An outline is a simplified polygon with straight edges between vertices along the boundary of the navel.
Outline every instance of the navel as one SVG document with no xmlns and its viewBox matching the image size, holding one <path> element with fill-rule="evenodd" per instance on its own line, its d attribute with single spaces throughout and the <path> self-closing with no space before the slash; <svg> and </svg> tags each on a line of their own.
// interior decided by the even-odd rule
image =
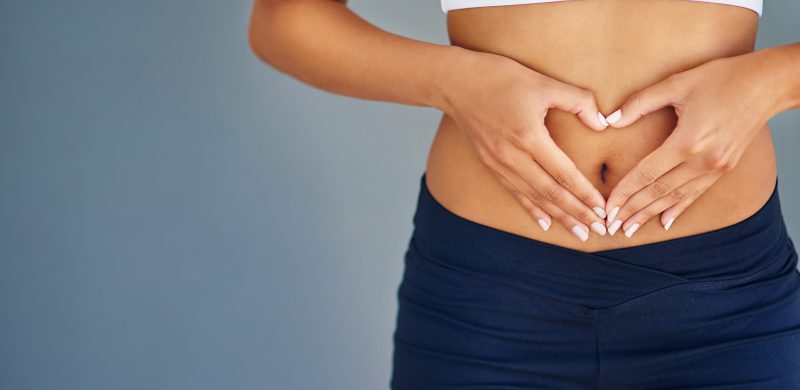
<svg viewBox="0 0 800 390">
<path fill-rule="evenodd" d="M 608 167 L 604 161 L 601 165 L 600 170 L 600 178 L 603 183 L 607 182 L 606 181 L 606 179 Z"/>
</svg>

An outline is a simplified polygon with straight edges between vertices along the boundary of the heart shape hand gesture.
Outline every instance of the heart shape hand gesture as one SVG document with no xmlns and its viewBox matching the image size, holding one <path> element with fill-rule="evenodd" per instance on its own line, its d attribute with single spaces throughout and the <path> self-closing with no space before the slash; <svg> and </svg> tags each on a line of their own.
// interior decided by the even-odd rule
<svg viewBox="0 0 800 390">
<path fill-rule="evenodd" d="M 590 228 L 600 235 L 613 234 L 621 227 L 628 237 L 654 216 L 661 215 L 661 223 L 667 230 L 679 215 L 726 172 L 733 169 L 753 138 L 772 116 L 786 108 L 768 87 L 780 83 L 780 78 L 759 68 L 766 59 L 760 52 L 713 60 L 689 70 L 675 74 L 628 97 L 619 109 L 606 117 L 599 112 L 592 92 L 545 76 L 509 58 L 499 55 L 465 50 L 443 63 L 440 77 L 444 99 L 442 110 L 452 117 L 470 141 L 480 159 L 546 232 L 552 224 L 551 215 L 584 242 L 588 239 Z M 644 115 L 668 106 L 673 107 L 679 119 L 677 126 L 662 144 L 636 164 L 614 187 L 607 201 L 551 138 L 543 120 L 549 109 L 554 108 L 575 114 L 589 128 L 596 131 L 629 126 Z"/>
</svg>

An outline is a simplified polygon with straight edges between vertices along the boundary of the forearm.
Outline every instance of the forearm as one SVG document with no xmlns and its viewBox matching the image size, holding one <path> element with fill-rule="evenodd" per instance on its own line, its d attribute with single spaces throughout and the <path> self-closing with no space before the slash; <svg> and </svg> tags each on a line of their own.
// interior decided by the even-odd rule
<svg viewBox="0 0 800 390">
<path fill-rule="evenodd" d="M 329 0 L 260 1 L 255 0 L 248 33 L 252 49 L 260 59 L 278 70 L 314 87 L 334 93 L 360 98 L 439 108 L 443 108 L 444 100 L 439 83 L 439 73 L 451 58 L 463 54 L 466 50 L 454 46 L 433 44 L 410 39 L 386 32 L 370 24 L 348 9 L 344 4 Z"/>
<path fill-rule="evenodd" d="M 760 50 L 756 53 L 762 56 L 762 60 L 764 65 L 760 71 L 770 80 L 768 86 L 774 94 L 776 99 L 774 113 L 776 114 L 787 110 L 800 109 L 800 42 L 796 43 L 772 47 Z"/>
</svg>

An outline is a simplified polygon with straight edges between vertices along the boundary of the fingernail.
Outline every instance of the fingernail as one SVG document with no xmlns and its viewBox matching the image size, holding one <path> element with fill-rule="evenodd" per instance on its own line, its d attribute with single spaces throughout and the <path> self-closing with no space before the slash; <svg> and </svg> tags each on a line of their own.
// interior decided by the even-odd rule
<svg viewBox="0 0 800 390">
<path fill-rule="evenodd" d="M 538 223 L 544 231 L 548 231 L 549 227 L 549 224 L 543 219 L 538 219 Z"/>
<path fill-rule="evenodd" d="M 671 225 L 675 219 L 675 217 L 671 217 L 664 226 L 665 231 L 666 230 L 670 230 L 669 229 Z"/>
<path fill-rule="evenodd" d="M 616 222 L 615 220 L 609 228 L 608 231 L 611 235 L 614 235 L 621 225 L 622 224 L 622 220 L 617 220 Z"/>
<path fill-rule="evenodd" d="M 574 225 L 571 230 L 580 240 L 585 242 L 588 238 L 588 231 L 583 229 L 578 225 Z"/>
<path fill-rule="evenodd" d="M 639 225 L 640 224 L 636 223 L 632 225 L 626 230 L 625 229 L 625 234 L 629 239 L 639 227 Z"/>
<path fill-rule="evenodd" d="M 605 118 L 602 114 L 603 113 L 598 112 L 598 119 L 602 125 L 607 127 L 609 125 Z"/>
<path fill-rule="evenodd" d="M 615 111 L 611 114 L 605 118 L 607 122 L 607 123 L 612 124 L 616 123 L 621 117 L 621 108 Z"/>
<path fill-rule="evenodd" d="M 606 214 L 604 209 L 600 207 L 592 207 L 593 211 L 601 218 L 605 219 L 606 218 Z"/>
<path fill-rule="evenodd" d="M 619 210 L 619 207 L 614 207 L 609 213 L 607 219 L 608 221 L 612 221 L 613 222 Z"/>
<path fill-rule="evenodd" d="M 601 235 L 605 235 L 606 233 L 606 227 L 602 224 L 599 222 L 593 222 L 591 225 L 592 229 L 596 232 Z"/>
</svg>

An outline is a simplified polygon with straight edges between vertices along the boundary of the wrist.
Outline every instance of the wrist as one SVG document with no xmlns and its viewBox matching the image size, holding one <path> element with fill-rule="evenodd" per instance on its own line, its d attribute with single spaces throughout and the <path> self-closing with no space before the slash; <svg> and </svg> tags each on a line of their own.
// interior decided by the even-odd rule
<svg viewBox="0 0 800 390">
<path fill-rule="evenodd" d="M 793 44 L 762 49 L 751 54 L 759 56 L 759 66 L 758 71 L 766 80 L 764 86 L 774 98 L 771 114 L 774 116 L 783 111 L 800 108 L 800 67 L 800 44 Z"/>
<path fill-rule="evenodd" d="M 469 64 L 477 59 L 481 53 L 456 46 L 446 46 L 433 74 L 434 79 L 432 83 L 434 89 L 432 106 L 451 116 L 453 112 L 452 102 L 457 86 L 463 83 L 463 79 L 460 75 L 460 72 L 469 67 Z"/>
</svg>

